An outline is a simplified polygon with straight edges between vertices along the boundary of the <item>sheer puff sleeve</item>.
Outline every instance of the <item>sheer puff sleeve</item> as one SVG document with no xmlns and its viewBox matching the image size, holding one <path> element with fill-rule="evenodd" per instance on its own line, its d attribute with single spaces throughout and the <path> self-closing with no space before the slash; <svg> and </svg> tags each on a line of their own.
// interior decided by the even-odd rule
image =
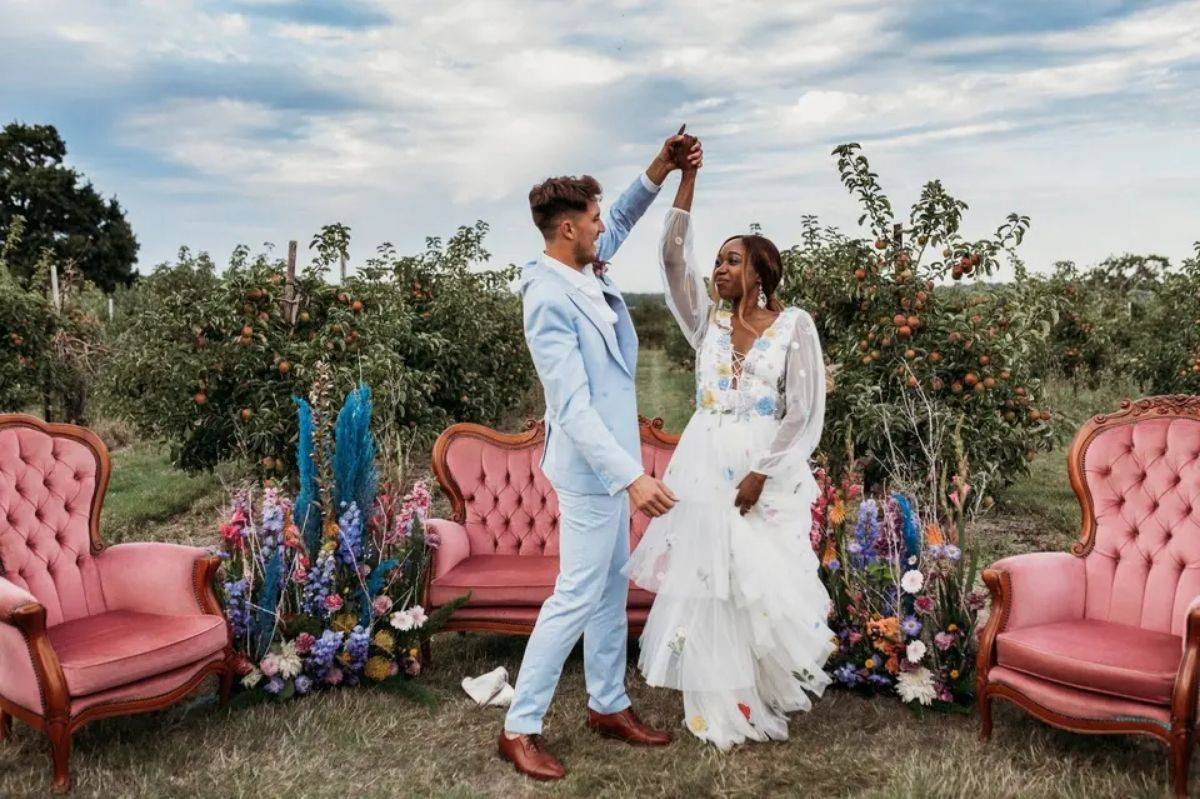
<svg viewBox="0 0 1200 799">
<path fill-rule="evenodd" d="M 759 459 L 754 471 L 769 477 L 796 476 L 803 469 L 809 469 L 809 459 L 819 443 L 822 435 L 825 406 L 825 367 L 818 333 L 811 317 L 807 312 L 800 310 L 792 330 L 785 361 L 785 370 L 782 378 L 784 414 L 769 451 Z"/>
<path fill-rule="evenodd" d="M 687 340 L 694 349 L 698 349 L 707 326 L 708 317 L 712 302 L 694 256 L 691 214 L 687 211 L 672 207 L 667 213 L 663 230 L 659 253 L 667 305 Z"/>
</svg>

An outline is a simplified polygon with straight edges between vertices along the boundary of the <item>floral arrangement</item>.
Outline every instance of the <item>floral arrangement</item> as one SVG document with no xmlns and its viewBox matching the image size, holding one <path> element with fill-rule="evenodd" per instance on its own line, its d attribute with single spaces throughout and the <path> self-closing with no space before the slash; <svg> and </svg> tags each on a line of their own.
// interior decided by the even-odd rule
<svg viewBox="0 0 1200 799">
<path fill-rule="evenodd" d="M 833 602 L 829 621 L 839 644 L 825 667 L 836 683 L 845 687 L 880 692 L 895 692 L 905 702 L 948 709 L 971 702 L 974 692 L 975 627 L 978 613 L 986 605 L 986 594 L 973 589 L 976 564 L 966 545 L 966 499 L 970 490 L 964 461 L 958 475 L 952 478 L 949 498 L 950 516 L 941 520 L 919 507 L 910 493 L 880 489 L 867 496 L 860 481 L 853 474 L 837 484 L 821 469 L 816 474 L 821 493 L 813 507 L 812 544 L 821 562 L 820 573 Z"/>
<path fill-rule="evenodd" d="M 220 529 L 226 613 L 234 636 L 235 657 L 242 687 L 283 699 L 334 686 L 401 681 L 421 673 L 421 642 L 449 615 L 440 611 L 431 619 L 416 602 L 430 552 L 440 542 L 423 529 L 431 494 L 421 481 L 403 496 L 378 480 L 370 428 L 370 390 L 364 385 L 351 392 L 334 420 L 330 403 L 330 373 L 319 365 L 309 401 L 294 397 L 299 410 L 299 491 L 294 500 L 274 485 L 237 494 Z"/>
</svg>

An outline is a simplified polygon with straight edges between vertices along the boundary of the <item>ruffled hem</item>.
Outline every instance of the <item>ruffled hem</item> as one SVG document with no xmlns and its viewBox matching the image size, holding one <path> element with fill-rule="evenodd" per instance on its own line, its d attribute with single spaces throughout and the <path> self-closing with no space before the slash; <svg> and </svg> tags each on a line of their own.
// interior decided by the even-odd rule
<svg viewBox="0 0 1200 799">
<path fill-rule="evenodd" d="M 772 490 L 770 479 L 757 505 L 743 517 L 733 504 L 737 484 L 744 475 L 750 453 L 773 432 L 768 426 L 749 421 L 731 423 L 698 415 L 688 427 L 663 479 L 681 499 L 671 512 L 653 520 L 624 570 L 635 583 L 657 593 L 641 637 L 640 668 L 648 684 L 684 691 L 685 726 L 699 737 L 723 748 L 745 741 L 787 738 L 787 712 L 811 709 L 811 695 L 821 696 L 829 681 L 823 666 L 835 647 L 827 620 L 830 598 L 817 572 L 818 563 L 809 540 L 812 498 L 806 491 Z"/>
</svg>

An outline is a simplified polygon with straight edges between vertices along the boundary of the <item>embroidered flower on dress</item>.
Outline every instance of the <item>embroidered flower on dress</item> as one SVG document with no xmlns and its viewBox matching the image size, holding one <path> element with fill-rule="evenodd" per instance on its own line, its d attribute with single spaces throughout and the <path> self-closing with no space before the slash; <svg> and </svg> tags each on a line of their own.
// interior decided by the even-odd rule
<svg viewBox="0 0 1200 799">
<path fill-rule="evenodd" d="M 702 716 L 696 715 L 689 719 L 688 723 L 693 732 L 700 733 L 707 730 L 707 724 Z"/>
<path fill-rule="evenodd" d="M 774 414 L 776 405 L 774 397 L 768 396 L 762 396 L 757 401 L 755 405 L 755 409 L 758 414 L 762 416 L 770 416 Z"/>
<path fill-rule="evenodd" d="M 751 708 L 747 705 L 743 703 L 739 702 L 737 706 L 739 710 L 747 721 L 749 722 L 751 714 Z"/>
</svg>

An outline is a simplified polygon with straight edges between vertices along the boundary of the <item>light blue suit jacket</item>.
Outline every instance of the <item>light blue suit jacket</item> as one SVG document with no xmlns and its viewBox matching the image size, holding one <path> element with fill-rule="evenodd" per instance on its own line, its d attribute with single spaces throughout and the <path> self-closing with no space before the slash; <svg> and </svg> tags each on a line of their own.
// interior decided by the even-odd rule
<svg viewBox="0 0 1200 799">
<path fill-rule="evenodd" d="M 590 300 L 566 278 L 537 259 L 524 265 L 518 287 L 523 299 L 525 337 L 545 393 L 546 444 L 540 466 L 553 485 L 576 493 L 616 495 L 644 471 L 641 458 L 635 387 L 638 340 L 622 295 L 607 275 L 599 279 L 606 300 L 617 316 L 615 327 L 602 319 Z M 598 242 L 598 258 L 609 261 L 658 194 L 647 189 L 640 176 L 610 207 L 605 219 L 605 230 Z"/>
</svg>

